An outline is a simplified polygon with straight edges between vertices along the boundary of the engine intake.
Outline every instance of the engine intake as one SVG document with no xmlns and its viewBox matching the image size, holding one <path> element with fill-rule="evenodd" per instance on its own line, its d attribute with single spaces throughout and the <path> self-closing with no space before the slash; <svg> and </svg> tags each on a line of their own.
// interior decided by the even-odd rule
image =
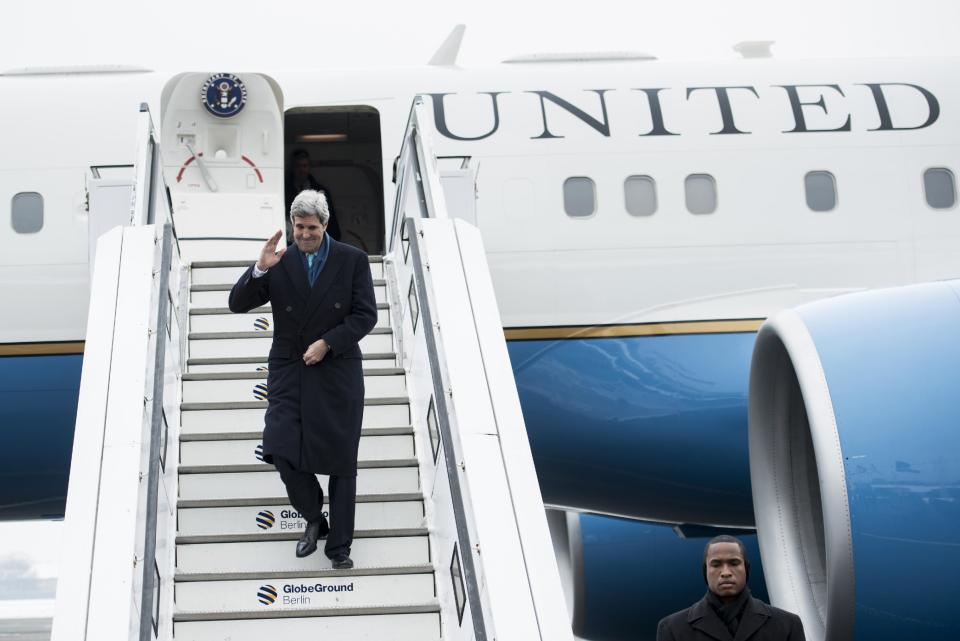
<svg viewBox="0 0 960 641">
<path fill-rule="evenodd" d="M 774 605 L 800 614 L 808 639 L 837 641 L 918 638 L 960 638 L 952 605 L 960 591 L 960 323 L 960 282 L 949 282 L 875 291 L 820 301 L 778 314 L 761 327 L 754 350 L 749 387 L 749 458 L 756 525 L 768 590 Z"/>
</svg>

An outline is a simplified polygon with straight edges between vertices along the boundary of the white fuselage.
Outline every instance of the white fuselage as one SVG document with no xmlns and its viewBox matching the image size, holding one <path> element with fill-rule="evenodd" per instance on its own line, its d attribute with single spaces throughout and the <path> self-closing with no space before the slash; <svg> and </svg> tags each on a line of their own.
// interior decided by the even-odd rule
<svg viewBox="0 0 960 641">
<path fill-rule="evenodd" d="M 390 168 L 398 152 L 411 101 L 416 94 L 449 94 L 424 97 L 430 110 L 443 115 L 431 137 L 437 156 L 469 157 L 476 172 L 476 222 L 483 234 L 505 329 L 764 318 L 779 309 L 819 297 L 880 286 L 954 277 L 960 274 L 960 258 L 953 249 L 960 237 L 958 208 L 933 209 L 924 196 L 924 172 L 933 167 L 955 172 L 960 142 L 959 91 L 953 81 L 954 60 L 811 62 L 745 60 L 706 64 L 656 62 L 519 64 L 479 70 L 449 68 L 301 73 L 268 72 L 282 92 L 284 108 L 365 104 L 378 110 L 381 124 L 385 214 L 389 222 L 394 195 Z M 163 88 L 174 74 L 154 73 L 0 76 L 3 146 L 0 155 L 0 199 L 9 222 L 0 226 L 0 295 L 21 310 L 0 325 L 0 344 L 83 340 L 89 279 L 90 223 L 86 209 L 86 181 L 92 166 L 133 164 L 136 114 L 142 101 L 159 115 Z M 44 227 L 36 234 L 19 234 L 9 224 L 11 198 L 22 192 L 38 192 L 44 199 Z M 829 211 L 811 211 L 804 189 L 807 172 L 830 172 L 835 184 L 836 207 Z M 564 182 L 573 176 L 592 180 L 594 212 L 574 218 L 565 212 Z M 691 214 L 684 193 L 689 175 L 710 175 L 715 185 L 715 211 Z M 630 215 L 624 185 L 631 176 L 654 188 L 655 209 L 651 215 Z"/>
</svg>

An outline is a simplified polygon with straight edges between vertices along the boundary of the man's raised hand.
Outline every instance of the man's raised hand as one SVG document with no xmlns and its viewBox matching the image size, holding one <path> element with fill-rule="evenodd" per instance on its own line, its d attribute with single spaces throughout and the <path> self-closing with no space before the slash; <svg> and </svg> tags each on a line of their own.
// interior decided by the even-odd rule
<svg viewBox="0 0 960 641">
<path fill-rule="evenodd" d="M 282 235 L 282 231 L 278 230 L 265 244 L 262 250 L 256 266 L 261 271 L 266 271 L 278 263 L 281 259 L 286 251 L 286 246 L 277 251 L 277 245 Z"/>
</svg>

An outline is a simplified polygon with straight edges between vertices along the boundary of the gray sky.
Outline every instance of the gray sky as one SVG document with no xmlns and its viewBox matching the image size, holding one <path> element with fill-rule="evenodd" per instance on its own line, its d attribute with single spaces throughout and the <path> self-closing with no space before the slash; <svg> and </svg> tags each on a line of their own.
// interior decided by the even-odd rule
<svg viewBox="0 0 960 641">
<path fill-rule="evenodd" d="M 527 0 L 436 0 L 344 2 L 290 0 L 209 2 L 194 0 L 92 0 L 85 2 L 36 0 L 5 4 L 0 29 L 0 69 L 32 65 L 77 64 L 138 64 L 167 71 L 217 67 L 234 69 L 411 66 L 425 63 L 452 27 L 461 22 L 468 26 L 460 60 L 462 66 L 492 65 L 516 53 L 626 50 L 647 52 L 664 59 L 719 59 L 735 57 L 730 47 L 741 40 L 776 40 L 776 57 L 888 56 L 953 55 L 960 51 L 960 4 L 952 0 L 665 0 L 554 2 Z"/>
<path fill-rule="evenodd" d="M 455 24 L 466 23 L 467 31 L 459 62 L 464 67 L 493 65 L 515 54 L 567 51 L 640 51 L 670 60 L 727 59 L 736 57 L 730 46 L 742 40 L 775 40 L 774 55 L 779 58 L 960 55 L 960 3 L 955 0 L 639 0 L 628 2 L 597 0 L 578 2 L 507 0 L 435 0 L 354 2 L 259 0 L 206 1 L 202 0 L 90 0 L 86 2 L 33 0 L 4 3 L 0 23 L 0 70 L 20 67 L 71 64 L 135 64 L 163 70 L 230 69 L 413 66 L 425 63 Z M 41 579 L 55 575 L 61 524 L 0 524 L 0 600 L 4 599 L 3 583 L 31 578 L 39 592 L 52 589 Z"/>
</svg>

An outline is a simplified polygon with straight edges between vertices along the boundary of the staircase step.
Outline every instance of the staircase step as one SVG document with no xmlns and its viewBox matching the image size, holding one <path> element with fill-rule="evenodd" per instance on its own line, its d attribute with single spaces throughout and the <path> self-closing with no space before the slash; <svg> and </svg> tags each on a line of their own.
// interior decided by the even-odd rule
<svg viewBox="0 0 960 641">
<path fill-rule="evenodd" d="M 325 568 L 305 570 L 287 570 L 280 572 L 232 572 L 194 573 L 177 571 L 174 579 L 177 584 L 201 581 L 230 580 L 249 580 L 262 581 L 270 579 L 293 579 L 356 576 L 382 576 L 404 574 L 415 574 L 433 572 L 433 564 L 420 564 L 405 566 L 394 565 L 371 567 L 356 567 L 349 569 L 341 569 Z"/>
<path fill-rule="evenodd" d="M 229 292 L 233 284 L 224 284 L 193 285 L 190 289 L 190 307 L 227 307 L 228 303 Z M 383 280 L 374 280 L 374 292 L 377 303 L 388 303 L 385 284 Z"/>
<path fill-rule="evenodd" d="M 261 641 L 268 639 L 347 639 L 353 641 L 365 641 L 377 639 L 388 639 L 392 641 L 438 641 L 440 637 L 440 616 L 438 610 L 424 613 L 404 614 L 373 614 L 363 617 L 349 616 L 337 616 L 236 620 L 177 621 L 175 628 L 176 641 Z"/>
<path fill-rule="evenodd" d="M 270 471 L 274 469 L 272 465 L 261 462 L 251 464 L 226 464 L 208 463 L 196 465 L 179 465 L 177 471 L 181 476 L 195 474 L 232 473 L 240 473 Z M 393 468 L 416 467 L 418 459 L 413 458 L 387 459 L 357 460 L 357 469 L 380 468 Z"/>
<path fill-rule="evenodd" d="M 190 614 L 205 615 L 210 617 L 227 612 L 269 617 L 293 610 L 328 610 L 347 608 L 391 608 L 399 606 L 421 606 L 433 602 L 435 598 L 434 576 L 429 573 L 420 574 L 286 579 L 272 577 L 262 580 L 217 581 L 180 583 L 176 585 L 177 620 L 189 620 L 183 615 Z M 378 614 L 383 612 L 368 612 L 368 614 Z M 223 618 L 241 618 L 231 616 Z"/>
<path fill-rule="evenodd" d="M 262 439 L 263 429 L 259 430 L 212 433 L 199 432 L 186 434 L 180 433 L 180 443 L 203 441 L 225 441 Z M 361 438 L 369 436 L 383 436 L 414 435 L 412 426 L 394 427 L 366 428 L 361 430 Z"/>
<path fill-rule="evenodd" d="M 305 522 L 296 510 L 285 501 L 280 503 L 241 507 L 178 508 L 178 537 L 187 537 L 288 534 L 299 537 L 305 526 Z M 424 527 L 424 508 L 422 500 L 403 501 L 357 502 L 355 527 L 357 531 L 409 530 Z"/>
<path fill-rule="evenodd" d="M 179 500 L 226 499 L 249 499 L 275 502 L 277 498 L 286 496 L 286 491 L 278 473 L 269 466 L 261 466 L 258 471 L 232 472 L 217 472 L 182 474 L 179 478 Z M 411 494 L 421 492 L 418 467 L 378 467 L 357 469 L 357 494 L 407 493 Z M 328 487 L 328 478 L 322 474 L 317 477 L 324 488 Z"/>
<path fill-rule="evenodd" d="M 181 406 L 181 435 L 204 434 L 222 434 L 240 432 L 262 432 L 264 413 L 267 405 L 266 401 L 254 401 L 254 407 L 237 408 L 235 404 L 212 404 L 217 407 L 205 407 L 209 404 L 191 404 L 185 407 Z M 404 398 L 395 403 L 365 403 L 362 425 L 363 429 L 380 428 L 391 428 L 410 425 L 410 415 L 408 399 Z M 234 407 L 232 410 L 220 406 Z"/>
<path fill-rule="evenodd" d="M 177 508 L 190 509 L 197 509 L 231 507 L 255 507 L 259 509 L 265 505 L 283 505 L 288 498 L 284 495 L 275 497 L 243 498 L 208 499 L 189 499 L 179 498 Z M 358 494 L 356 498 L 356 504 L 370 502 L 391 502 L 422 501 L 423 497 L 420 491 L 410 493 L 390 493 Z"/>
<path fill-rule="evenodd" d="M 273 333 L 268 331 L 254 331 L 250 332 L 193 332 L 189 334 L 191 358 L 261 357 L 265 358 L 270 349 Z M 393 348 L 393 339 L 391 330 L 387 328 L 375 328 L 372 332 L 360 340 L 360 350 L 368 352 L 390 352 Z"/>
<path fill-rule="evenodd" d="M 191 284 L 224 284 L 228 283 L 232 286 L 253 263 L 253 259 L 247 261 L 236 261 L 229 264 L 213 267 L 200 266 L 196 263 L 192 264 Z M 381 261 L 375 262 L 371 261 L 370 266 L 372 279 L 383 279 L 383 265 Z"/>
<path fill-rule="evenodd" d="M 181 411 L 206 410 L 228 410 L 251 409 L 266 409 L 267 405 L 267 401 L 237 401 L 233 402 L 203 402 L 181 403 Z M 389 397 L 385 398 L 364 398 L 364 406 L 379 405 L 399 405 L 408 404 L 408 399 L 404 397 Z"/>
<path fill-rule="evenodd" d="M 227 569 L 232 572 L 262 572 L 273 573 L 291 570 L 313 570 L 331 567 L 331 562 L 321 551 L 304 558 L 297 558 L 294 553 L 296 545 L 294 541 L 261 541 L 257 542 L 185 544 L 177 545 L 177 569 L 189 573 L 208 573 L 221 572 Z M 351 557 L 357 566 L 370 568 L 392 565 L 417 565 L 430 563 L 428 536 L 411 536 L 355 539 L 351 547 Z"/>
<path fill-rule="evenodd" d="M 195 379 L 191 373 L 183 377 L 182 402 L 229 402 L 265 399 L 269 392 L 266 379 L 266 371 L 259 376 L 236 378 Z M 405 376 L 402 371 L 398 373 L 387 373 L 383 371 L 364 375 L 365 398 L 403 397 L 406 393 Z M 210 376 L 201 374 L 198 376 Z"/>
<path fill-rule="evenodd" d="M 249 257 L 238 258 L 240 259 L 230 260 L 226 259 L 222 260 L 194 261 L 189 265 L 193 270 L 226 267 L 238 267 L 249 266 L 253 263 Z M 370 263 L 383 263 L 383 255 L 371 254 L 368 257 Z"/>
<path fill-rule="evenodd" d="M 299 541 L 302 532 L 262 532 L 253 534 L 209 535 L 177 535 L 176 544 L 234 543 L 276 541 Z M 362 529 L 354 527 L 354 539 L 369 538 L 388 538 L 414 536 L 425 536 L 429 534 L 429 530 L 425 527 L 402 528 Z"/>
<path fill-rule="evenodd" d="M 265 307 L 265 312 L 258 313 L 234 314 L 225 308 L 221 314 L 206 314 L 196 315 L 194 310 L 190 316 L 190 332 L 255 331 L 263 331 L 273 328 L 273 317 L 269 307 Z M 381 328 L 389 327 L 390 323 L 389 309 L 379 309 L 376 327 Z"/>
<path fill-rule="evenodd" d="M 262 439 L 248 440 L 190 441 L 181 443 L 180 452 L 180 466 L 228 465 L 267 465 L 262 460 Z M 415 458 L 413 436 L 360 436 L 358 459 L 367 463 L 378 461 L 403 459 L 408 460 Z"/>
<path fill-rule="evenodd" d="M 195 358 L 188 359 L 187 363 L 189 372 L 194 373 L 214 373 L 266 371 L 268 366 L 266 354 L 247 357 Z M 363 366 L 365 373 L 371 369 L 396 368 L 396 354 L 391 352 L 363 354 Z"/>
</svg>

